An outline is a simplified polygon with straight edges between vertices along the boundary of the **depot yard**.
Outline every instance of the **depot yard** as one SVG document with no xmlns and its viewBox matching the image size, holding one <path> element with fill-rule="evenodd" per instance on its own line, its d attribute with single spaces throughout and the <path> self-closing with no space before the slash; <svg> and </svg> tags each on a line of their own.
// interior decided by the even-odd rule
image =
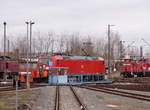
<svg viewBox="0 0 150 110">
<path fill-rule="evenodd" d="M 150 110 L 150 38 L 149 23 L 150 14 L 148 11 L 150 9 L 148 0 L 143 1 L 141 0 L 124 0 L 120 1 L 98 0 L 40 0 L 33 1 L 35 0 L 24 0 L 20 1 L 14 0 L 1 0 L 0 3 L 3 5 L 1 6 L 0 43 L 0 110 Z"/>
<path fill-rule="evenodd" d="M 134 98 L 124 95 L 119 95 L 107 92 L 104 92 L 104 90 L 100 91 L 91 90 L 83 88 L 80 88 L 83 86 L 73 86 L 74 89 L 76 94 L 80 101 L 83 105 L 79 105 L 79 103 L 71 91 L 70 86 L 59 86 L 59 97 L 58 104 L 60 109 L 63 110 L 78 110 L 85 106 L 86 108 L 84 109 L 93 110 L 149 110 L 150 106 L 150 98 L 149 100 L 150 94 L 150 78 L 148 77 L 134 78 L 120 78 L 118 74 L 119 73 L 116 73 L 112 74 L 113 83 L 111 84 L 88 84 L 85 86 L 99 88 L 103 87 L 114 91 L 115 90 L 119 91 L 128 92 L 132 94 L 134 93 L 142 95 L 146 95 L 147 98 L 143 97 Z M 35 83 L 33 87 L 35 88 L 30 88 L 29 90 L 25 89 L 25 84 L 23 90 L 20 89 L 18 92 L 18 110 L 27 110 L 27 108 L 29 108 L 28 110 L 53 110 L 55 106 L 56 98 L 55 93 L 56 95 L 56 87 L 54 84 L 53 86 L 46 83 L 41 84 Z M 11 91 L 3 92 L 5 91 L 0 92 L 0 110 L 15 110 L 16 104 L 16 91 L 14 90 L 15 91 Z M 5 87 L 1 87 L 2 90 Z"/>
<path fill-rule="evenodd" d="M 82 106 L 86 106 L 85 110 L 149 110 L 150 106 L 150 101 L 145 101 L 128 97 L 121 96 L 92 90 L 87 89 L 75 86 L 73 86 L 73 88 L 82 105 L 79 105 L 79 104 L 78 100 L 74 97 L 73 93 L 70 88 L 70 86 L 59 86 L 59 100 L 58 104 L 60 109 L 63 110 L 78 110 L 82 108 Z M 56 86 L 43 86 L 45 87 L 32 88 L 28 90 L 18 90 L 19 98 L 18 100 L 19 106 L 18 110 L 27 110 L 25 106 L 23 106 L 23 104 L 28 106 L 32 110 L 53 110 L 55 106 L 56 96 L 55 97 L 56 91 Z M 11 92 L 7 92 L 0 92 L 0 110 L 15 110 L 16 100 L 16 95 L 15 91 Z M 149 92 L 145 92 L 132 90 L 127 90 L 117 89 L 117 91 L 122 91 L 140 94 L 147 95 L 147 97 L 150 97 L 150 93 Z M 94 85 L 86 85 L 89 87 L 96 86 Z M 101 85 L 97 85 L 97 88 L 102 86 Z M 111 88 L 111 90 L 116 90 L 116 87 L 115 89 Z"/>
</svg>

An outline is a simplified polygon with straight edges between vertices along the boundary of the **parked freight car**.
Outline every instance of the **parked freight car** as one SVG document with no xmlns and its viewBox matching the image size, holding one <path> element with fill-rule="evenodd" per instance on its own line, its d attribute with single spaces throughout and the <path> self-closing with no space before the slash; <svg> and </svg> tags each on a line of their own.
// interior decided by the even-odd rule
<svg viewBox="0 0 150 110">
<path fill-rule="evenodd" d="M 18 61 L 13 60 L 9 57 L 5 56 L 4 58 L 4 56 L 0 56 L 0 78 L 3 79 L 11 79 L 14 75 L 18 75 L 19 65 Z"/>
</svg>

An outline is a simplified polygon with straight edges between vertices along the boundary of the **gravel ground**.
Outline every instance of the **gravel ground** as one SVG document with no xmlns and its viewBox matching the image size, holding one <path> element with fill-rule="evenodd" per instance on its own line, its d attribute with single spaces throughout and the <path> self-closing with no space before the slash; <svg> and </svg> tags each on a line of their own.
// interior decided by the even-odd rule
<svg viewBox="0 0 150 110">
<path fill-rule="evenodd" d="M 34 104 L 32 108 L 32 110 L 53 110 L 54 106 L 55 91 L 55 87 L 53 86 L 49 86 L 41 88 L 40 96 L 39 96 L 37 100 Z"/>
<path fill-rule="evenodd" d="M 60 88 L 60 94 L 61 98 L 60 96 L 61 100 L 60 98 L 61 102 L 60 100 L 61 108 L 60 106 L 61 110 L 79 110 L 79 107 L 77 102 L 73 95 L 73 94 L 69 87 L 65 86 L 61 87 Z"/>
<path fill-rule="evenodd" d="M 77 92 L 80 96 L 85 104 L 89 110 L 149 110 L 150 108 L 150 102 L 142 101 L 134 99 L 124 97 L 113 95 L 107 94 L 100 92 L 98 92 L 90 90 L 78 88 L 75 88 Z"/>
<path fill-rule="evenodd" d="M 108 94 L 85 89 L 74 87 L 77 93 L 80 97 L 81 99 L 88 109 L 89 110 L 149 110 L 150 106 L 150 102 L 142 101 L 134 99 L 124 97 L 113 95 Z M 56 90 L 54 86 L 47 86 L 49 87 L 45 87 L 41 88 L 39 97 L 37 99 L 33 106 L 32 110 L 53 110 L 54 106 L 55 90 Z M 68 86 L 61 86 L 60 89 L 60 106 L 61 110 L 80 110 L 77 102 L 73 95 L 73 94 Z"/>
</svg>

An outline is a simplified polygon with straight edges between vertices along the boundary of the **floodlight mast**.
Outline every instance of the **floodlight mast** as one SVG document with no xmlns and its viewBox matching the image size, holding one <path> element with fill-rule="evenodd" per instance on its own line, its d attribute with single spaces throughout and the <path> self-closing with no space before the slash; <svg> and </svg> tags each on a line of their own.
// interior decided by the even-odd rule
<svg viewBox="0 0 150 110">
<path fill-rule="evenodd" d="M 111 44 L 110 39 L 111 41 L 110 35 L 111 31 L 110 33 L 110 29 L 112 26 L 116 26 L 114 25 L 112 25 L 108 24 L 108 75 L 110 75 L 110 55 L 111 47 L 110 49 Z"/>
</svg>

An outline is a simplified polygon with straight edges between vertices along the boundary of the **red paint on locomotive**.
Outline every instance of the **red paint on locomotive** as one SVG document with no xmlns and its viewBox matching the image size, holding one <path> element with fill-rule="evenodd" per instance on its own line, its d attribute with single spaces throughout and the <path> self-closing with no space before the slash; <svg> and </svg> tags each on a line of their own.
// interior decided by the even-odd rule
<svg viewBox="0 0 150 110">
<path fill-rule="evenodd" d="M 68 73 L 71 74 L 89 73 L 104 73 L 106 72 L 105 68 L 104 59 L 100 57 L 93 57 L 77 56 L 53 56 L 50 58 L 51 60 L 50 66 L 53 67 L 63 67 L 68 68 Z"/>
</svg>

